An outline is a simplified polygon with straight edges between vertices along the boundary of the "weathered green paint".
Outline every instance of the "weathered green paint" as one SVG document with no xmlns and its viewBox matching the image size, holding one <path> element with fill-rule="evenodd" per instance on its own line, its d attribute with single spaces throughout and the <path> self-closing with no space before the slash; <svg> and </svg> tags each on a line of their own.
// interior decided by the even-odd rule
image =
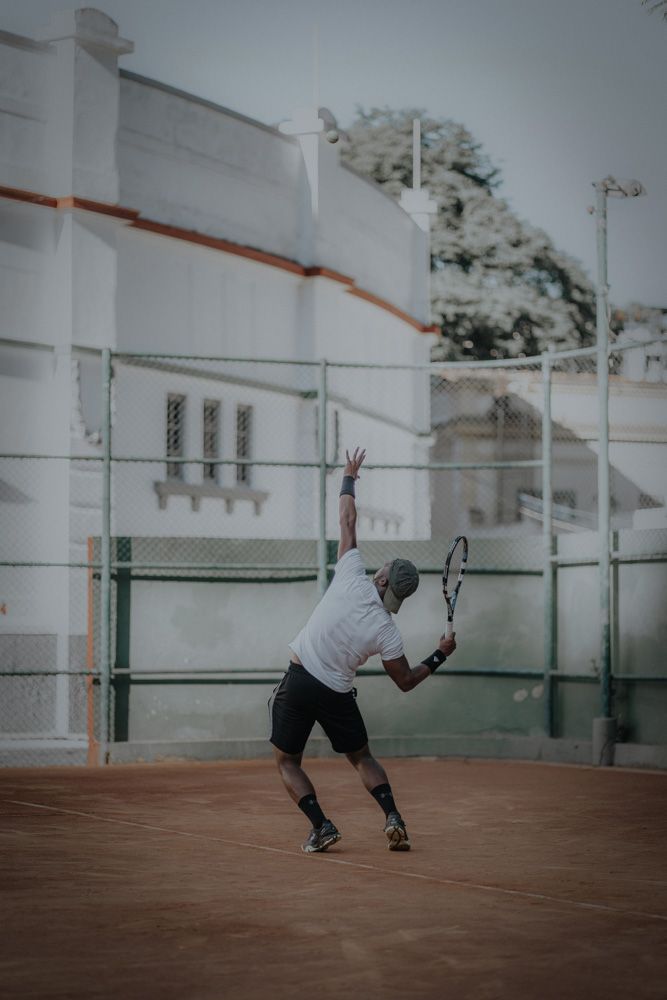
<svg viewBox="0 0 667 1000">
<path fill-rule="evenodd" d="M 558 684 L 555 697 L 558 728 L 555 735 L 560 738 L 571 739 L 582 739 L 591 740 L 592 719 L 599 714 L 599 678 L 597 683 L 579 683 L 575 681 L 562 681 Z"/>
<path fill-rule="evenodd" d="M 400 692 L 390 680 L 361 679 L 358 685 L 360 706 L 370 733 L 376 736 L 513 734 L 522 735 L 538 735 L 542 734 L 543 688 L 540 678 L 528 680 L 517 678 L 450 677 L 445 676 L 432 683 L 428 681 L 407 695 Z"/>
<path fill-rule="evenodd" d="M 656 678 L 649 681 L 639 682 L 616 681 L 614 685 L 618 719 L 624 741 L 641 744 L 667 745 L 667 689 L 662 679 Z"/>
<path fill-rule="evenodd" d="M 242 584 L 291 584 L 305 582 L 318 581 L 318 575 L 314 573 L 305 575 L 293 575 L 282 577 L 218 576 L 201 576 L 194 574 L 171 575 L 159 574 L 137 574 L 133 573 L 131 578 L 135 581 L 180 582 Z"/>
<path fill-rule="evenodd" d="M 318 599 L 317 582 L 293 582 L 291 588 L 251 580 L 242 589 L 229 582 L 204 578 L 201 584 L 177 576 L 169 583 L 144 574 L 148 579 L 137 581 L 132 573 L 130 712 L 127 720 L 127 745 L 140 742 L 235 741 L 265 742 L 269 724 L 267 701 L 290 656 L 285 644 L 294 636 Z M 457 619 L 459 647 L 453 660 L 410 695 L 398 691 L 375 658 L 358 672 L 359 697 L 372 741 L 417 752 L 414 748 L 443 742 L 455 753 L 455 746 L 494 745 L 500 740 L 544 740 L 542 591 L 524 572 L 534 572 L 542 557 L 539 537 L 507 543 L 498 554 L 498 540 L 475 539 L 476 569 L 490 570 L 491 558 L 519 564 L 522 574 L 496 575 L 489 571 L 467 577 Z M 660 745 L 666 700 L 664 644 L 658 621 L 667 588 L 667 566 L 619 565 L 619 610 L 621 621 L 618 666 L 624 675 L 635 671 L 630 680 L 613 677 L 624 739 Z M 589 743 L 592 718 L 599 713 L 599 673 L 596 664 L 596 624 L 590 622 L 597 605 L 595 566 L 557 569 L 563 620 L 559 669 L 552 674 L 556 734 L 564 745 Z M 389 545 L 388 556 L 397 554 L 427 566 L 416 599 L 406 602 L 397 620 L 410 662 L 415 663 L 432 648 L 445 624 L 439 572 L 428 564 L 436 556 L 430 541 Z M 209 562 L 239 562 L 239 554 L 222 538 L 207 544 L 176 539 L 173 556 L 192 565 L 200 554 Z M 659 542 L 638 532 L 620 532 L 619 548 L 641 556 L 642 547 L 654 552 Z M 597 538 L 580 535 L 563 540 L 561 555 L 586 554 Z M 246 608 L 261 609 L 264 628 L 248 642 Z M 387 549 L 386 543 L 361 543 L 367 567 L 380 560 Z M 150 561 L 149 549 L 141 548 L 145 540 L 132 540 L 132 558 Z M 288 539 L 266 544 L 283 547 L 292 564 L 299 562 Z M 337 541 L 327 540 L 328 571 L 334 562 Z M 315 554 L 315 539 L 303 559 L 310 566 Z M 283 549 L 270 552 L 271 565 L 279 564 Z M 119 669 L 113 685 L 128 682 Z M 118 552 L 117 563 L 134 564 Z"/>
<path fill-rule="evenodd" d="M 116 573 L 116 641 L 115 670 L 130 671 L 130 634 L 131 612 L 131 570 L 129 566 L 125 568 L 119 568 Z M 113 729 L 115 742 L 124 742 L 128 740 L 129 726 L 130 693 L 131 678 L 129 674 L 114 676 L 114 720 Z M 116 540 L 116 559 L 120 562 L 132 563 L 132 540 L 128 537 L 120 537 Z"/>
</svg>

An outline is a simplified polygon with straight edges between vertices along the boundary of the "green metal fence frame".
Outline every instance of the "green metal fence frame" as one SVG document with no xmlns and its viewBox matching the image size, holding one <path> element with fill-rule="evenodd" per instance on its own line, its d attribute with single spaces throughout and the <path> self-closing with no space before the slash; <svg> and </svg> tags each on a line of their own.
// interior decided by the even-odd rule
<svg viewBox="0 0 667 1000">
<path fill-rule="evenodd" d="M 343 466 L 327 462 L 328 369 L 421 370 L 437 376 L 450 369 L 541 368 L 543 397 L 541 458 L 521 461 L 445 462 L 422 464 L 368 464 L 368 469 L 439 470 L 541 468 L 543 507 L 542 535 L 543 561 L 541 570 L 505 567 L 469 568 L 468 574 L 529 575 L 542 576 L 544 599 L 544 653 L 542 670 L 530 671 L 494 668 L 448 669 L 439 676 L 474 676 L 542 678 L 544 687 L 544 733 L 551 738 L 554 733 L 554 684 L 560 681 L 599 683 L 602 714 L 609 717 L 613 711 L 613 683 L 664 683 L 667 677 L 648 675 L 612 674 L 612 637 L 618 621 L 618 566 L 624 563 L 666 562 L 667 553 L 656 553 L 622 556 L 616 551 L 617 533 L 610 533 L 608 423 L 608 367 L 603 361 L 612 353 L 657 342 L 608 344 L 599 340 L 596 347 L 559 352 L 546 352 L 536 357 L 482 361 L 438 362 L 419 365 L 354 363 L 263 358 L 214 357 L 73 348 L 74 352 L 102 354 L 102 456 L 85 456 L 33 454 L 5 454 L 1 458 L 91 461 L 102 463 L 102 525 L 99 563 L 3 561 L 0 566 L 54 566 L 90 569 L 100 574 L 100 647 L 98 671 L 65 671 L 69 674 L 92 676 L 100 688 L 99 764 L 108 763 L 111 739 L 110 692 L 114 687 L 113 742 L 126 740 L 130 686 L 135 683 L 207 683 L 272 684 L 277 678 L 247 677 L 247 671 L 167 671 L 148 674 L 131 670 L 129 644 L 131 581 L 141 579 L 195 579 L 181 574 L 186 569 L 200 570 L 196 579 L 205 582 L 249 582 L 247 577 L 203 576 L 204 571 L 229 572 L 248 570 L 300 570 L 306 575 L 271 579 L 282 582 L 317 579 L 320 593 L 325 592 L 333 567 L 332 543 L 326 537 L 326 485 L 328 473 Z M 296 566 L 245 564 L 220 565 L 139 563 L 131 561 L 131 539 L 115 539 L 118 553 L 129 557 L 112 559 L 111 510 L 112 465 L 116 462 L 166 462 L 167 456 L 113 456 L 112 397 L 114 359 L 138 362 L 151 360 L 265 364 L 309 367 L 317 372 L 318 391 L 303 393 L 318 403 L 318 462 L 246 459 L 168 459 L 185 464 L 201 464 L 303 467 L 318 469 L 318 519 L 317 564 Z M 597 357 L 598 393 L 601 433 L 598 461 L 599 544 L 597 558 L 564 559 L 557 554 L 557 537 L 553 533 L 551 379 L 552 367 L 562 360 Z M 557 670 L 557 572 L 562 566 L 599 565 L 601 650 L 600 675 L 564 674 Z M 116 663 L 111 658 L 112 578 L 117 585 Z M 0 671 L 0 676 L 49 676 L 63 671 Z M 359 670 L 359 676 L 385 676 L 382 670 Z M 155 570 L 179 570 L 179 576 L 155 576 Z M 440 573 L 441 568 L 419 567 L 421 573 Z M 141 570 L 152 570 L 150 576 L 136 573 Z"/>
</svg>

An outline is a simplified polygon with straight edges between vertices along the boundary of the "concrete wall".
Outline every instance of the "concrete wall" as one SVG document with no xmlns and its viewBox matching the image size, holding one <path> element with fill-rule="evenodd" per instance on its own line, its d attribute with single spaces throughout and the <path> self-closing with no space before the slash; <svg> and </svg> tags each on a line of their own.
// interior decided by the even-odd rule
<svg viewBox="0 0 667 1000">
<path fill-rule="evenodd" d="M 302 168 L 298 143 L 254 122 L 148 80 L 127 75 L 121 79 L 121 111 L 118 144 L 122 203 L 140 210 L 144 216 L 168 224 L 213 235 L 223 235 L 227 239 L 293 259 L 299 259 Z"/>
<path fill-rule="evenodd" d="M 317 150 L 320 199 L 316 221 L 312 220 L 301 148 L 296 140 L 236 114 L 134 75 L 126 74 L 121 78 L 118 153 L 122 203 L 161 223 L 220 237 L 310 265 L 314 263 L 354 278 L 360 287 L 384 298 L 410 314 L 425 319 L 428 310 L 426 282 L 428 243 L 422 232 L 392 198 L 339 164 L 339 150 L 320 139 Z"/>
<path fill-rule="evenodd" d="M 199 670 L 240 671 L 255 683 L 213 684 L 200 674 L 196 684 L 139 683 L 131 689 L 128 741 L 146 753 L 148 745 L 171 746 L 173 754 L 197 752 L 179 745 L 191 741 L 218 746 L 218 753 L 235 753 L 235 745 L 264 753 L 268 720 L 266 702 L 289 657 L 287 643 L 300 628 L 317 600 L 316 583 L 242 584 L 141 581 L 132 585 L 130 660 L 133 669 L 158 677 L 161 671 L 176 670 L 196 677 Z M 517 671 L 516 676 L 447 676 L 447 667 L 411 694 L 402 694 L 386 676 L 358 678 L 359 700 L 373 742 L 407 752 L 456 752 L 455 748 L 490 747 L 489 741 L 518 740 L 528 756 L 547 752 L 543 740 L 544 685 L 541 677 L 543 604 L 540 576 L 468 574 L 457 611 L 458 650 L 448 666 L 462 671 L 486 668 Z M 588 753 L 592 720 L 599 712 L 600 693 L 595 674 L 598 638 L 596 569 L 586 566 L 560 570 L 558 593 L 558 670 L 569 677 L 556 683 L 556 725 L 565 758 Z M 664 563 L 620 565 L 618 572 L 619 623 L 614 646 L 614 673 L 664 676 L 665 619 L 661 612 L 667 597 L 667 567 Z M 665 745 L 666 684 L 645 680 L 617 682 L 616 705 L 624 741 L 631 744 Z M 440 577 L 423 573 L 416 597 L 406 602 L 397 618 L 409 660 L 416 663 L 434 646 L 444 624 Z M 626 555 L 665 551 L 665 532 L 622 532 L 619 547 Z M 507 540 L 502 565 L 539 566 L 540 540 L 535 538 L 529 554 L 525 543 Z M 471 567 L 499 564 L 496 540 L 474 539 Z M 361 547 L 369 569 L 394 552 L 377 542 Z M 401 542 L 396 550 L 423 565 L 427 549 Z M 595 536 L 578 535 L 576 551 L 580 556 L 595 548 Z M 563 556 L 573 547 L 574 538 L 561 539 Z M 381 669 L 381 661 L 374 659 L 365 668 Z M 121 759 L 133 749 L 115 748 Z"/>
<path fill-rule="evenodd" d="M 46 133 L 48 96 L 49 90 L 48 84 L 53 53 L 47 45 L 0 31 L 0 167 L 4 185 L 38 191 L 47 191 L 49 178 L 46 148 Z"/>
</svg>

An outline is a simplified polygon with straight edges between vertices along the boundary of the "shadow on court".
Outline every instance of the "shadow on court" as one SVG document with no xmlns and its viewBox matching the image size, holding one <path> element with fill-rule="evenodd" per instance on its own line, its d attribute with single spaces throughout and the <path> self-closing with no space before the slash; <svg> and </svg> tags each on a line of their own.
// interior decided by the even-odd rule
<svg viewBox="0 0 667 1000">
<path fill-rule="evenodd" d="M 325 812 L 340 828 L 344 839 L 326 854 L 306 856 L 299 851 L 309 824 L 287 797 L 270 762 L 135 766 L 94 769 L 7 770 L 0 772 L 0 844 L 3 928 L 1 937 L 0 992 L 10 998 L 71 998 L 280 1000 L 290 997 L 543 1000 L 547 998 L 665 998 L 667 977 L 667 774 L 506 762 L 412 759 L 384 762 L 414 845 L 409 854 L 387 852 L 381 812 L 345 760 L 313 760 L 307 764 Z"/>
</svg>

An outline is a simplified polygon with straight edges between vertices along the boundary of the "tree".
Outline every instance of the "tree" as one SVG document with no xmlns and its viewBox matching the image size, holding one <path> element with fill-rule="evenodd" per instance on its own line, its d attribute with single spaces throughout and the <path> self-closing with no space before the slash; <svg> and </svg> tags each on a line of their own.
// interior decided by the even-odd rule
<svg viewBox="0 0 667 1000">
<path fill-rule="evenodd" d="M 556 250 L 546 234 L 520 221 L 496 193 L 501 175 L 466 128 L 458 122 L 428 117 L 423 111 L 406 110 L 396 111 L 386 109 L 359 110 L 356 120 L 346 132 L 342 153 L 343 162 L 376 181 L 386 192 L 398 198 L 403 187 L 412 184 L 412 119 L 419 116 L 422 124 L 422 179 L 439 205 L 431 233 L 433 315 L 443 334 L 435 353 L 440 357 L 509 357 L 538 353 L 551 341 L 561 348 L 578 346 L 591 340 L 595 325 L 594 291 L 582 269 L 573 259 Z"/>
<path fill-rule="evenodd" d="M 667 20 L 667 0 L 642 0 L 642 5 L 648 7 L 650 13 L 661 10 L 663 19 Z"/>
</svg>

